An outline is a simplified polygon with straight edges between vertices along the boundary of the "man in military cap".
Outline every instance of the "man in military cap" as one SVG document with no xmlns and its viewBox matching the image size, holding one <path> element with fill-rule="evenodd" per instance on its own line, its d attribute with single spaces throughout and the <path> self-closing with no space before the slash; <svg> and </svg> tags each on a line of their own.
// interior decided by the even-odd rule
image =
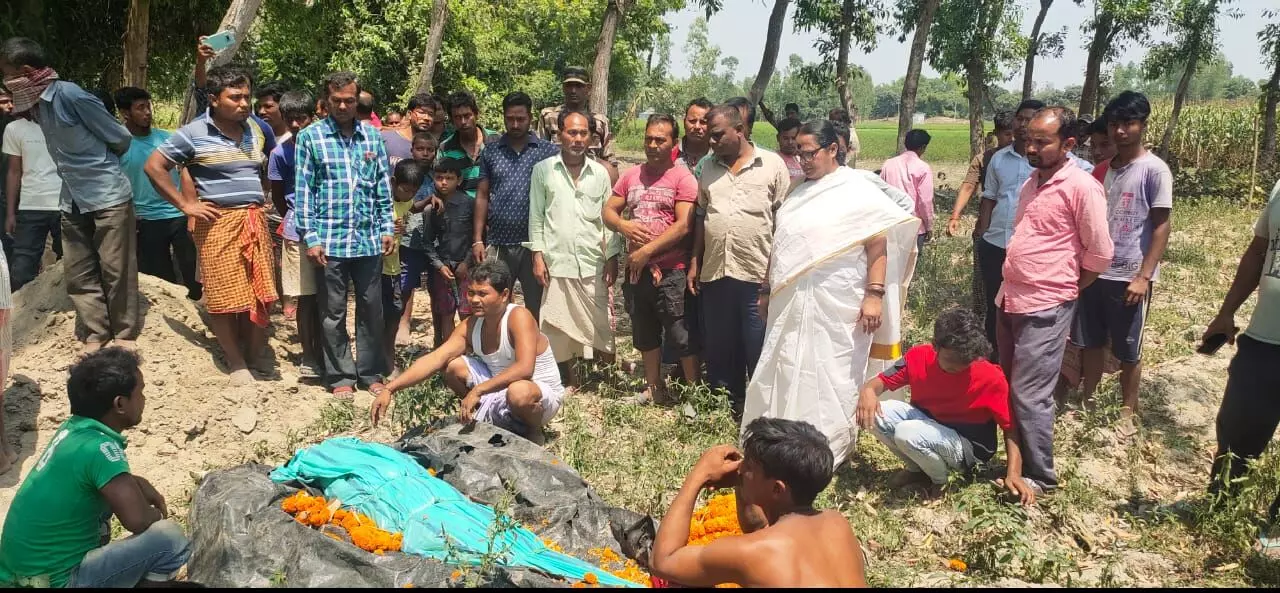
<svg viewBox="0 0 1280 593">
<path fill-rule="evenodd" d="M 588 111 L 588 102 L 592 87 L 586 70 L 580 67 L 570 66 L 564 70 L 562 82 L 564 104 L 545 108 L 540 113 L 538 121 L 538 136 L 559 144 L 558 117 L 564 109 Z M 609 122 L 605 114 L 591 113 L 593 120 L 593 127 L 586 155 L 604 164 L 613 178 L 617 177 L 617 160 L 614 153 L 613 136 L 610 132 Z"/>
</svg>

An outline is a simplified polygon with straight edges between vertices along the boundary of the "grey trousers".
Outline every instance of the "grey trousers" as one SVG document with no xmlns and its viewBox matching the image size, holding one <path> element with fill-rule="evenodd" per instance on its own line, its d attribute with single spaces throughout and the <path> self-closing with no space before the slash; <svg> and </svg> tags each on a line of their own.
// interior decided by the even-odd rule
<svg viewBox="0 0 1280 593">
<path fill-rule="evenodd" d="M 135 215 L 132 201 L 85 214 L 74 208 L 71 213 L 62 212 L 62 237 L 64 256 L 64 272 L 69 295 L 77 314 L 78 337 L 86 342 L 103 343 L 113 340 L 136 340 L 142 327 L 138 292 Z"/>
<path fill-rule="evenodd" d="M 382 256 L 350 258 L 328 257 L 326 266 L 316 268 L 317 280 L 317 296 L 320 301 L 321 330 L 324 349 L 323 360 L 325 383 L 331 390 L 338 387 L 367 387 L 382 382 L 389 369 L 385 355 L 382 292 Z M 347 323 L 347 301 L 350 286 L 355 298 L 356 357 L 353 361 Z"/>
<path fill-rule="evenodd" d="M 1049 309 L 1025 314 L 1011 314 L 1000 308 L 997 321 L 997 339 L 1001 365 L 1009 381 L 1012 418 L 1020 434 L 1024 477 L 1035 480 L 1047 491 L 1056 488 L 1058 480 L 1054 470 L 1053 443 L 1055 412 L 1054 390 L 1061 369 L 1065 348 L 1077 302 L 1072 301 Z"/>
</svg>

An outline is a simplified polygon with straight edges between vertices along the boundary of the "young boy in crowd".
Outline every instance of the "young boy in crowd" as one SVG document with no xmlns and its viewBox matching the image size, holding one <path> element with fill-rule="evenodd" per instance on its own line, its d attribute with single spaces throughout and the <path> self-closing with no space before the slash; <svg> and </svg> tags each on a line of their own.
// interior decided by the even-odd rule
<svg viewBox="0 0 1280 593">
<path fill-rule="evenodd" d="M 386 331 L 384 331 L 384 346 L 388 360 L 389 376 L 397 375 L 397 365 L 395 357 L 396 334 L 391 329 L 397 327 L 402 317 L 403 308 L 400 289 L 402 268 L 400 258 L 400 243 L 406 231 L 407 218 L 414 203 L 414 196 L 424 182 L 427 170 L 413 158 L 398 162 L 392 172 L 393 215 L 395 222 L 395 242 L 391 254 L 383 256 L 382 287 L 383 313 Z"/>
<path fill-rule="evenodd" d="M 1105 115 L 1091 122 L 1088 131 L 1091 156 L 1095 166 L 1092 174 L 1100 183 L 1104 182 L 1107 171 L 1110 165 L 1110 161 L 1116 156 L 1116 147 L 1109 135 L 1106 116 Z"/>
<path fill-rule="evenodd" d="M 177 523 L 167 519 L 166 499 L 144 478 L 133 475 L 125 455 L 123 431 L 139 424 L 145 407 L 144 380 L 138 355 L 121 347 L 110 347 L 89 355 L 70 369 L 67 385 L 71 416 L 60 426 L 15 495 L 0 536 L 0 585 L 24 587 L 134 587 L 172 580 L 191 555 L 190 543 Z M 112 543 L 110 520 L 113 514 L 132 536 Z"/>
<path fill-rule="evenodd" d="M 712 587 L 726 582 L 748 587 L 866 587 L 863 551 L 848 521 L 836 510 L 816 511 L 813 501 L 831 482 L 834 462 L 826 437 L 809 423 L 775 418 L 757 418 L 744 427 L 742 452 L 729 445 L 714 446 L 704 453 L 684 482 L 659 527 L 652 551 L 651 574 L 663 580 L 689 587 Z M 744 535 L 723 537 L 703 546 L 687 545 L 695 503 L 702 489 L 735 488 L 739 523 Z"/>
<path fill-rule="evenodd" d="M 1117 153 L 1109 162 L 1102 181 L 1106 196 L 1110 237 L 1114 245 L 1114 254 L 1109 268 L 1080 292 L 1071 335 L 1072 343 L 1082 349 L 1082 397 L 1089 402 L 1101 378 L 1109 339 L 1111 352 L 1120 363 L 1120 380 L 1124 421 L 1122 433 L 1132 433 L 1136 428 L 1131 422 L 1137 410 L 1142 367 L 1141 354 L 1144 327 L 1153 285 L 1158 279 L 1160 263 L 1171 232 L 1170 216 L 1173 203 L 1173 176 L 1165 161 L 1144 149 L 1143 140 L 1150 111 L 1149 99 L 1139 93 L 1126 90 L 1113 99 L 1104 110 L 1109 135 Z"/>
<path fill-rule="evenodd" d="M 35 279 L 39 272 L 47 241 L 51 237 L 54 252 L 60 258 L 62 253 L 60 199 L 63 183 L 39 124 L 20 116 L 4 128 L 2 144 L 3 154 L 7 156 L 8 166 L 4 179 L 6 202 L 4 234 L 13 240 L 13 252 L 10 269 L 10 288 L 15 291 Z"/>
<path fill-rule="evenodd" d="M 461 398 L 459 418 L 462 423 L 487 422 L 524 437 L 540 445 L 545 441 L 543 429 L 557 413 L 563 403 L 564 389 L 548 338 L 539 331 L 537 322 L 527 309 L 512 302 L 513 277 L 507 266 L 496 257 L 477 265 L 469 276 L 467 298 L 476 314 L 466 319 L 450 333 L 447 340 L 432 352 L 418 359 L 399 377 L 389 382 L 386 389 L 378 394 L 371 407 L 371 421 L 376 425 L 388 410 L 397 391 L 422 383 L 440 371 L 448 387 Z M 468 226 L 466 239 L 472 235 Z"/>
<path fill-rule="evenodd" d="M 461 177 L 461 164 L 455 160 L 443 160 L 436 164 L 434 175 L 435 194 L 442 203 L 442 211 L 427 225 L 426 252 L 432 271 L 428 278 L 436 345 L 440 345 L 453 331 L 455 311 L 463 320 L 472 312 L 459 287 L 468 285 L 466 280 L 473 228 L 474 200 L 459 188 Z"/>
<path fill-rule="evenodd" d="M 936 319 L 933 343 L 913 347 L 889 370 L 871 379 L 862 387 L 855 414 L 859 426 L 870 431 L 907 466 L 888 481 L 891 488 L 898 488 L 927 481 L 932 484 L 928 494 L 937 495 L 946 483 L 950 471 L 968 471 L 978 463 L 989 461 L 997 451 L 996 426 L 1004 433 L 1008 463 L 1006 479 L 997 483 L 1024 504 L 1033 504 L 1036 493 L 1021 476 L 1021 457 L 1016 427 L 1011 423 L 1008 384 L 1000 367 L 982 358 L 991 350 L 978 317 L 971 311 L 957 307 L 944 312 Z M 879 395 L 910 386 L 910 403 L 895 400 L 879 401 Z"/>
<path fill-rule="evenodd" d="M 170 132 L 151 127 L 153 119 L 151 97 L 147 91 L 134 87 L 123 87 L 115 92 L 115 102 L 122 119 L 132 138 L 128 151 L 120 157 L 121 168 L 131 182 L 137 223 L 137 254 L 139 273 L 154 276 L 175 284 L 179 279 L 175 272 L 175 259 L 182 283 L 187 287 L 189 299 L 199 301 L 202 295 L 202 286 L 196 278 L 196 249 L 188 229 L 187 217 L 177 208 L 161 197 L 142 169 L 149 155 L 171 136 Z M 180 183 L 180 172 L 176 169 L 170 173 L 175 186 Z"/>
<path fill-rule="evenodd" d="M 301 130 L 312 123 L 314 104 L 310 93 L 303 91 L 290 91 L 283 94 L 279 103 L 279 110 L 290 131 L 290 137 L 271 151 L 268 161 L 268 178 L 271 184 L 271 196 L 275 209 L 284 216 L 279 231 L 283 240 L 280 260 L 282 293 L 296 301 L 295 316 L 299 341 L 302 347 L 302 358 L 298 368 L 300 377 L 306 379 L 321 379 L 323 348 L 323 340 L 319 305 L 316 294 L 316 268 L 311 259 L 305 255 L 296 228 L 296 219 L 294 214 L 296 137 Z"/>
<path fill-rule="evenodd" d="M 400 243 L 400 254 L 401 270 L 399 285 L 403 310 L 395 336 L 395 345 L 408 345 L 410 341 L 411 323 L 415 290 L 421 287 L 423 274 L 428 272 L 426 233 L 427 222 L 435 215 L 431 199 L 434 194 L 434 184 L 431 178 L 439 142 L 428 132 L 416 132 L 412 138 L 411 157 L 422 166 L 425 173 L 423 182 L 413 197 L 413 202 Z"/>
</svg>

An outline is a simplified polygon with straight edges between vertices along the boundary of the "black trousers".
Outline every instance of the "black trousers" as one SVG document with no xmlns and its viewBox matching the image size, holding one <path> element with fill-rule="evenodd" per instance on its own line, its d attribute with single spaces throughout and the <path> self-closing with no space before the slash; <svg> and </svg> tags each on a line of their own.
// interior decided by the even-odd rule
<svg viewBox="0 0 1280 593">
<path fill-rule="evenodd" d="M 1272 439 L 1280 419 L 1280 382 L 1276 381 L 1274 371 L 1280 364 L 1280 346 L 1261 342 L 1242 334 L 1237 341 L 1238 349 L 1229 366 L 1227 386 L 1216 420 L 1217 451 L 1210 479 L 1210 491 L 1233 487 L 1229 481 L 1244 474 L 1247 469 L 1247 463 L 1259 457 Z M 1227 479 L 1225 484 L 1220 480 L 1225 472 Z M 1275 512 L 1277 505 L 1273 503 L 1271 513 Z"/>
<path fill-rule="evenodd" d="M 351 258 L 328 257 L 326 266 L 317 269 L 317 296 L 320 300 L 321 325 L 324 347 L 323 365 L 326 385 L 331 389 L 339 387 L 366 387 L 382 382 L 390 369 L 384 353 L 384 327 L 382 293 L 382 256 Z M 354 288 L 356 324 L 356 352 L 353 360 L 346 320 L 349 288 Z"/>
<path fill-rule="evenodd" d="M 57 211 L 20 210 L 16 213 L 15 230 L 13 238 L 13 255 L 10 261 L 11 273 L 11 290 L 15 291 L 35 279 L 39 272 L 48 237 L 53 236 L 53 249 L 59 260 L 63 254 L 61 235 L 61 213 Z"/>
<path fill-rule="evenodd" d="M 990 243 L 984 239 L 979 239 L 976 243 L 977 254 L 985 300 L 985 329 L 987 337 L 994 351 L 999 352 L 996 333 L 997 323 L 997 308 L 995 304 L 995 299 L 1003 281 L 1002 270 L 1006 255 L 1006 250 Z"/>
<path fill-rule="evenodd" d="M 196 250 L 192 239 L 187 229 L 187 218 L 183 216 L 168 219 L 152 220 L 137 219 L 138 230 L 137 253 L 139 273 L 154 276 L 171 283 L 182 283 L 188 290 L 188 299 L 199 300 L 202 295 L 202 284 L 197 281 L 196 264 Z"/>
</svg>

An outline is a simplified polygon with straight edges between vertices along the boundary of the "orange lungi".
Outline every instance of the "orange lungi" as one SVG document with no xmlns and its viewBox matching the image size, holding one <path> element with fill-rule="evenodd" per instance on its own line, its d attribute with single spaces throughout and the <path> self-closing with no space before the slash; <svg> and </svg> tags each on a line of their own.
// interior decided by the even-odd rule
<svg viewBox="0 0 1280 593">
<path fill-rule="evenodd" d="M 195 221 L 193 236 L 199 255 L 199 267 L 203 283 L 207 310 L 213 314 L 231 314 L 248 312 L 253 323 L 265 327 L 269 320 L 268 306 L 279 298 L 275 287 L 272 243 L 267 228 L 266 217 L 261 206 L 252 206 L 247 208 L 219 209 L 220 217 L 213 222 Z"/>
</svg>

